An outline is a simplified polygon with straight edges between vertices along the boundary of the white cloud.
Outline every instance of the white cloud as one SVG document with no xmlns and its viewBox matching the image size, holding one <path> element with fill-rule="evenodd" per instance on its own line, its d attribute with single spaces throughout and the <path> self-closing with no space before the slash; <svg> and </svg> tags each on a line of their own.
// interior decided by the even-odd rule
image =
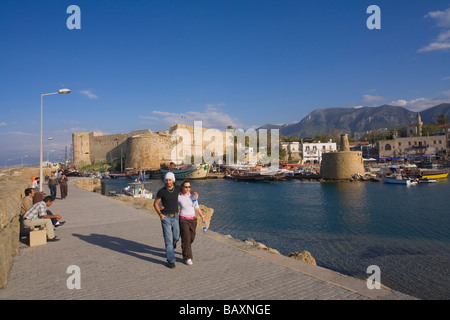
<svg viewBox="0 0 450 320">
<path fill-rule="evenodd" d="M 450 28 L 450 8 L 447 9 L 443 11 L 434 11 L 430 12 L 426 15 L 424 16 L 427 18 L 432 18 L 436 20 L 437 26 L 445 28 Z"/>
<path fill-rule="evenodd" d="M 193 125 L 194 121 L 202 121 L 202 127 L 205 128 L 224 130 L 230 125 L 236 128 L 242 128 L 242 124 L 237 120 L 222 112 L 217 107 L 224 106 L 224 104 L 209 104 L 205 105 L 205 109 L 203 112 L 195 111 L 190 111 L 183 113 L 178 113 L 163 111 L 156 110 L 151 113 L 160 117 L 140 115 L 139 118 L 163 122 L 168 126 L 171 126 L 177 124 L 184 124 Z"/>
<path fill-rule="evenodd" d="M 388 104 L 390 105 L 397 106 L 401 106 L 403 107 L 407 105 L 408 103 L 408 101 L 400 99 L 399 100 L 393 101 L 390 103 Z"/>
<path fill-rule="evenodd" d="M 381 96 L 371 95 L 366 94 L 366 95 L 363 96 L 363 101 L 364 103 L 368 103 L 384 101 L 386 100 L 386 98 Z"/>
<path fill-rule="evenodd" d="M 407 101 L 401 99 L 390 102 L 389 105 L 400 106 L 405 108 L 409 110 L 418 112 L 443 103 L 450 103 L 450 90 L 446 90 L 448 91 L 444 91 L 440 97 L 432 98 L 425 98 L 423 97 Z"/>
<path fill-rule="evenodd" d="M 6 123 L 6 122 L 0 122 L 0 127 L 8 125 Z"/>
<path fill-rule="evenodd" d="M 441 32 L 435 40 L 428 45 L 419 49 L 418 52 L 427 52 L 441 50 L 445 50 L 450 49 L 450 8 L 443 11 L 437 11 L 429 12 L 424 18 L 430 18 L 434 19 L 438 27 L 442 28 Z"/>
<path fill-rule="evenodd" d="M 81 94 L 89 98 L 90 99 L 98 99 L 98 96 L 92 93 L 92 90 L 83 90 L 79 92 L 81 93 Z"/>
</svg>

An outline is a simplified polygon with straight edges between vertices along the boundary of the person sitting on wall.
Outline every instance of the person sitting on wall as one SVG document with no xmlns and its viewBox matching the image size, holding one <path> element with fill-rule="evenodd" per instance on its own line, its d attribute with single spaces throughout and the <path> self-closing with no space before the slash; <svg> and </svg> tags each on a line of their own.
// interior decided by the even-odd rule
<svg viewBox="0 0 450 320">
<path fill-rule="evenodd" d="M 46 226 L 47 237 L 48 241 L 60 241 L 55 236 L 53 224 L 51 219 L 53 218 L 59 220 L 62 218 L 60 215 L 47 215 L 47 209 L 54 203 L 54 198 L 50 196 L 46 196 L 42 201 L 35 204 L 28 209 L 23 216 L 23 222 L 24 226 L 30 228 Z"/>
<path fill-rule="evenodd" d="M 30 209 L 33 204 L 33 199 L 35 192 L 36 191 L 32 188 L 26 188 L 24 192 L 26 196 L 22 199 L 21 208 L 19 219 L 20 225 L 20 234 L 21 236 L 25 236 L 28 234 L 28 230 L 24 229 L 23 219 L 23 215 Z"/>
</svg>

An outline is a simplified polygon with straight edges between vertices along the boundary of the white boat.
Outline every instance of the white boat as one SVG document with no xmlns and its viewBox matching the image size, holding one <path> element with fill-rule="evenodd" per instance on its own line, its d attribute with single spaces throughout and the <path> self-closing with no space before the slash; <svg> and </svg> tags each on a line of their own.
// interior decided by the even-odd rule
<svg viewBox="0 0 450 320">
<path fill-rule="evenodd" d="M 205 179 L 207 176 L 209 172 L 210 166 L 209 164 L 202 164 L 198 165 L 192 164 L 194 165 L 188 165 L 180 167 L 176 167 L 173 169 L 161 169 L 162 174 L 163 178 L 164 176 L 167 172 L 171 172 L 175 175 L 175 179 L 179 181 L 179 180 L 188 179 Z"/>
<path fill-rule="evenodd" d="M 153 197 L 153 193 L 145 189 L 143 183 L 137 181 L 130 183 L 128 186 L 123 189 L 124 194 L 136 198 L 152 199 Z"/>
<path fill-rule="evenodd" d="M 403 177 L 400 175 L 393 175 L 389 176 L 384 176 L 382 177 L 382 181 L 386 183 L 396 184 L 411 185 L 416 185 L 417 183 L 417 181 L 413 179 L 409 178 Z"/>
</svg>

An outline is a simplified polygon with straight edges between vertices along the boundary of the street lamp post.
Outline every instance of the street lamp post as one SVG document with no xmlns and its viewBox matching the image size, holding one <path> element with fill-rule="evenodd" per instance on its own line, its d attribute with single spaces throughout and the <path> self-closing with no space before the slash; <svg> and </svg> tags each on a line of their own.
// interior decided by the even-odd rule
<svg viewBox="0 0 450 320">
<path fill-rule="evenodd" d="M 24 155 L 26 156 L 22 156 L 21 159 L 21 167 L 23 167 L 23 159 L 28 157 L 28 155 Z"/>
<path fill-rule="evenodd" d="M 50 153 L 55 151 L 56 150 L 51 150 L 47 152 L 47 163 L 49 163 L 49 155 Z"/>
<path fill-rule="evenodd" d="M 41 104 L 40 125 L 40 178 L 39 191 L 42 192 L 43 190 L 43 179 L 44 181 L 43 172 L 43 149 L 42 140 L 43 128 L 42 124 L 43 116 L 43 97 L 45 96 L 57 94 L 69 94 L 71 91 L 68 89 L 61 89 L 57 92 L 44 94 L 41 94 Z"/>
</svg>

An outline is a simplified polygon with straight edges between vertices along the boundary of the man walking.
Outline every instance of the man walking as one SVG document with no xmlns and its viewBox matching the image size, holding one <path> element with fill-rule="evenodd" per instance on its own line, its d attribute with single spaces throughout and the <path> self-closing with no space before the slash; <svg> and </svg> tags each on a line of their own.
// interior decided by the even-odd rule
<svg viewBox="0 0 450 320">
<path fill-rule="evenodd" d="M 154 207 L 159 216 L 160 216 L 164 240 L 167 260 L 169 268 L 175 268 L 175 260 L 174 251 L 180 236 L 178 208 L 178 195 L 181 190 L 180 186 L 175 186 L 175 175 L 171 172 L 169 172 L 164 176 L 165 186 L 158 191 L 154 203 Z M 162 207 L 159 207 L 161 203 Z"/>
</svg>

